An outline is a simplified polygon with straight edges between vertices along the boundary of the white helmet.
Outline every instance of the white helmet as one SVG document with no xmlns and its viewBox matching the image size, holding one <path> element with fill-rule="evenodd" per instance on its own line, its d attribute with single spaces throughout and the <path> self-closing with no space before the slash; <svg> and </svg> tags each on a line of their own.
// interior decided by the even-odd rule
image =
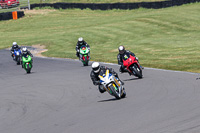
<svg viewBox="0 0 200 133">
<path fill-rule="evenodd" d="M 23 49 L 22 47 L 22 52 L 26 54 L 27 52 L 27 48 L 25 46 Z"/>
<path fill-rule="evenodd" d="M 83 38 L 81 37 L 77 39 L 79 40 L 77 41 L 82 42 L 83 40 Z"/>
<path fill-rule="evenodd" d="M 82 45 L 84 40 L 83 39 L 81 36 L 79 39 L 78 37 L 78 41 L 79 45 Z"/>
<path fill-rule="evenodd" d="M 13 46 L 16 46 L 17 44 L 17 42 L 13 42 Z"/>
<path fill-rule="evenodd" d="M 120 45 L 118 49 L 120 54 L 123 54 L 125 51 L 125 47 L 121 45 L 121 47 Z"/>
<path fill-rule="evenodd" d="M 100 64 L 98 62 L 94 62 L 92 65 L 92 70 L 93 68 L 94 73 L 98 73 L 100 70 Z"/>
</svg>

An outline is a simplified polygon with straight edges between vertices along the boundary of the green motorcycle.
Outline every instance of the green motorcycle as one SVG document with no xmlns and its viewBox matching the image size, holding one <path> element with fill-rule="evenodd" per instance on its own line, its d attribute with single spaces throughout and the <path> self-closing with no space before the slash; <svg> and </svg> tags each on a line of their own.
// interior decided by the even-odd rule
<svg viewBox="0 0 200 133">
<path fill-rule="evenodd" d="M 80 50 L 80 54 L 79 58 L 82 62 L 84 66 L 88 66 L 88 65 L 90 58 L 90 49 L 88 48 L 84 45 L 82 46 L 81 46 Z"/>
<path fill-rule="evenodd" d="M 25 72 L 30 73 L 32 68 L 32 59 L 30 55 L 27 55 L 25 58 L 23 55 L 22 60 L 22 67 L 27 71 Z"/>
</svg>

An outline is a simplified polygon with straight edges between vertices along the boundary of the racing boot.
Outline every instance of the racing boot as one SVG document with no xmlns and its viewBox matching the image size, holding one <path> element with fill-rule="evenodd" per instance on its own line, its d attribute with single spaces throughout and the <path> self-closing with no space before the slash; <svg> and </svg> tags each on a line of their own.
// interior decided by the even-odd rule
<svg viewBox="0 0 200 133">
<path fill-rule="evenodd" d="M 126 69 L 124 69 L 124 72 L 128 72 L 128 73 L 131 77 L 131 72 Z"/>
</svg>

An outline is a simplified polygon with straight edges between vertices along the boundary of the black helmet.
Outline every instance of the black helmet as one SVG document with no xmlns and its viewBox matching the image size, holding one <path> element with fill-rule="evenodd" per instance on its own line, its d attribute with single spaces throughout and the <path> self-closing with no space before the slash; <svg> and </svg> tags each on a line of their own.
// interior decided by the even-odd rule
<svg viewBox="0 0 200 133">
<path fill-rule="evenodd" d="M 93 68 L 94 73 L 98 73 L 100 70 L 100 64 L 98 62 L 94 62 L 92 65 L 92 70 Z"/>
<path fill-rule="evenodd" d="M 124 54 L 125 50 L 125 47 L 121 45 L 121 47 L 120 45 L 118 49 L 120 54 Z"/>
</svg>

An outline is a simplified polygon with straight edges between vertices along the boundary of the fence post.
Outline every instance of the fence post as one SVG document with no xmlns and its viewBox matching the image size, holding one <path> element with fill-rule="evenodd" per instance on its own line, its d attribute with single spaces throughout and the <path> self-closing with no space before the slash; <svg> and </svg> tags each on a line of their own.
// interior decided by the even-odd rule
<svg viewBox="0 0 200 133">
<path fill-rule="evenodd" d="M 28 10 L 30 10 L 30 0 L 28 0 Z"/>
</svg>

